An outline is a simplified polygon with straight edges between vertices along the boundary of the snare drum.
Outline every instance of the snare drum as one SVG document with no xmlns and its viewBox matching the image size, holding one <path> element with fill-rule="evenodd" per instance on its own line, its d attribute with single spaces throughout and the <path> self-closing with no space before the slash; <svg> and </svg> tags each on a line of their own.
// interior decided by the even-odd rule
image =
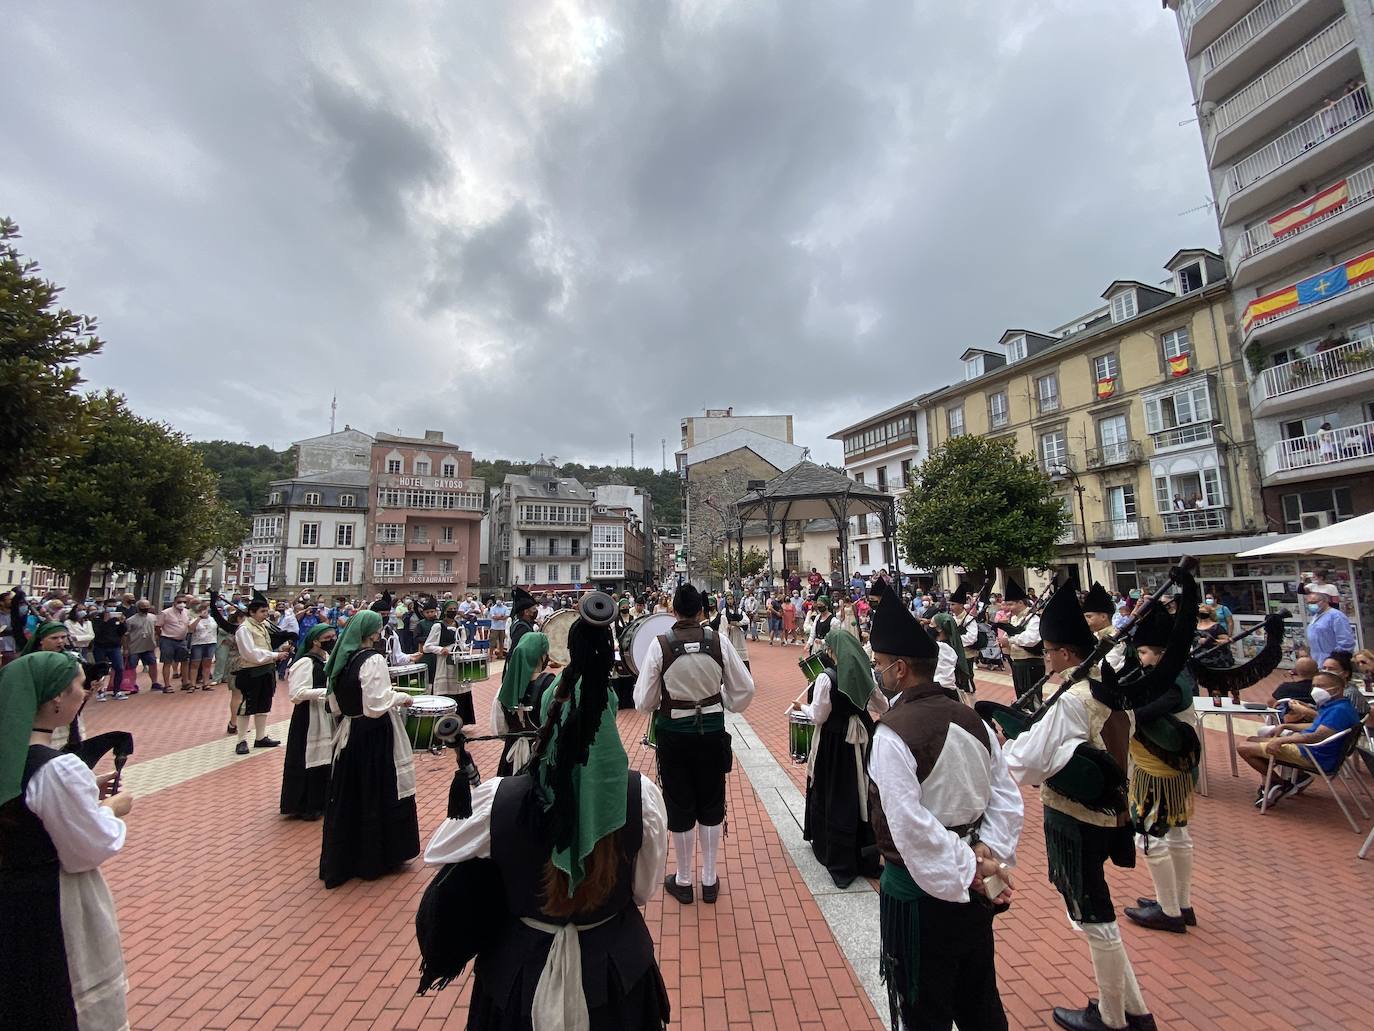
<svg viewBox="0 0 1374 1031">
<path fill-rule="evenodd" d="M 817 678 L 824 670 L 824 666 L 818 654 L 797 660 L 799 667 L 805 676 L 808 683 L 814 684 Z"/>
<path fill-rule="evenodd" d="M 427 750 L 437 745 L 433 735 L 435 723 L 443 716 L 456 714 L 457 706 L 453 699 L 432 695 L 420 695 L 414 697 L 412 704 L 406 709 L 406 730 L 414 750 Z"/>
<path fill-rule="evenodd" d="M 468 683 L 487 680 L 489 675 L 488 670 L 488 661 L 485 655 L 477 656 L 467 655 L 456 658 L 454 663 L 458 677 L 462 683 Z"/>
<path fill-rule="evenodd" d="M 389 672 L 392 683 L 394 689 L 412 695 L 424 695 L 428 689 L 428 667 L 422 663 L 389 667 Z"/>
<path fill-rule="evenodd" d="M 815 729 L 812 719 L 802 712 L 790 711 L 788 715 L 789 719 L 789 751 L 792 761 L 799 764 L 807 762 Z"/>
<path fill-rule="evenodd" d="M 657 745 L 657 713 L 651 713 L 648 720 L 647 729 L 643 742 L 647 746 L 656 749 Z"/>
</svg>

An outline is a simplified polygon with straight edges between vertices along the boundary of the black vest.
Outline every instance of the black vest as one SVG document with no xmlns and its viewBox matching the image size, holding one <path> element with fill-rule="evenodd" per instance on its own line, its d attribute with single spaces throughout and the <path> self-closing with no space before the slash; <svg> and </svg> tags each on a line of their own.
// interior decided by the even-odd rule
<svg viewBox="0 0 1374 1031">
<path fill-rule="evenodd" d="M 325 688 L 327 685 L 327 677 L 325 672 L 326 660 L 312 653 L 306 653 L 312 662 L 312 686 L 315 688 Z"/>
<path fill-rule="evenodd" d="M 850 716 L 858 715 L 863 722 L 871 739 L 874 732 L 874 722 L 866 709 L 859 709 L 838 687 L 838 676 L 836 670 L 826 666 L 826 672 L 831 682 L 830 698 L 831 704 L 831 712 L 821 727 L 822 732 L 828 734 L 837 734 L 842 737 L 847 733 Z"/>
<path fill-rule="evenodd" d="M 373 648 L 359 648 L 349 659 L 343 671 L 336 677 L 333 694 L 342 716 L 359 717 L 363 716 L 363 697 L 360 678 L 361 665 L 370 658 L 381 654 Z"/>
<path fill-rule="evenodd" d="M 440 646 L 446 647 L 454 644 L 457 638 L 456 627 L 450 627 L 440 622 L 440 633 L 438 642 Z"/>
<path fill-rule="evenodd" d="M 41 820 L 27 807 L 24 797 L 28 783 L 43 765 L 63 754 L 58 750 L 37 744 L 29 746 L 22 774 L 19 795 L 0 807 L 0 870 L 10 874 L 19 871 L 36 871 L 46 867 L 58 868 L 59 864 L 57 851 Z"/>
</svg>

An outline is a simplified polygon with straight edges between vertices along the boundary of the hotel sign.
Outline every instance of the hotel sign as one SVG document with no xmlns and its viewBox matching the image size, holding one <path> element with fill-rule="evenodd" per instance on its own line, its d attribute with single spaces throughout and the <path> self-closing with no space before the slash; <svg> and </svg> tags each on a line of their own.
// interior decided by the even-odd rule
<svg viewBox="0 0 1374 1031">
<path fill-rule="evenodd" d="M 467 489 L 462 479 L 451 479 L 431 477 L 396 477 L 390 478 L 394 486 L 434 490 L 463 490 Z"/>
</svg>

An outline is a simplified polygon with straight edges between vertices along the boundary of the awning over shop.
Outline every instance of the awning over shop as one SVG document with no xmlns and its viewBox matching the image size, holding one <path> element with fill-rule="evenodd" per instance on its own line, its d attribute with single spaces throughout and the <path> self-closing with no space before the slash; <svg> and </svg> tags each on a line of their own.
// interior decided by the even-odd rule
<svg viewBox="0 0 1374 1031">
<path fill-rule="evenodd" d="M 1104 562 L 1141 561 L 1167 561 L 1180 559 L 1185 555 L 1202 556 L 1235 555 L 1258 547 L 1279 543 L 1296 535 L 1265 535 L 1182 541 L 1171 541 L 1130 546 L 1097 549 L 1092 557 Z"/>
</svg>

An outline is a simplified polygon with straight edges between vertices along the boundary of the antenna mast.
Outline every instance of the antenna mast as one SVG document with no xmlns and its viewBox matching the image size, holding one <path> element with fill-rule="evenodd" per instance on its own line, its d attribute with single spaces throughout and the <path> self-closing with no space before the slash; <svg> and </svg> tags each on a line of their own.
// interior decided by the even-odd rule
<svg viewBox="0 0 1374 1031">
<path fill-rule="evenodd" d="M 337 395 L 335 394 L 331 400 L 330 432 L 332 435 L 335 431 L 335 424 L 337 405 Z"/>
</svg>

